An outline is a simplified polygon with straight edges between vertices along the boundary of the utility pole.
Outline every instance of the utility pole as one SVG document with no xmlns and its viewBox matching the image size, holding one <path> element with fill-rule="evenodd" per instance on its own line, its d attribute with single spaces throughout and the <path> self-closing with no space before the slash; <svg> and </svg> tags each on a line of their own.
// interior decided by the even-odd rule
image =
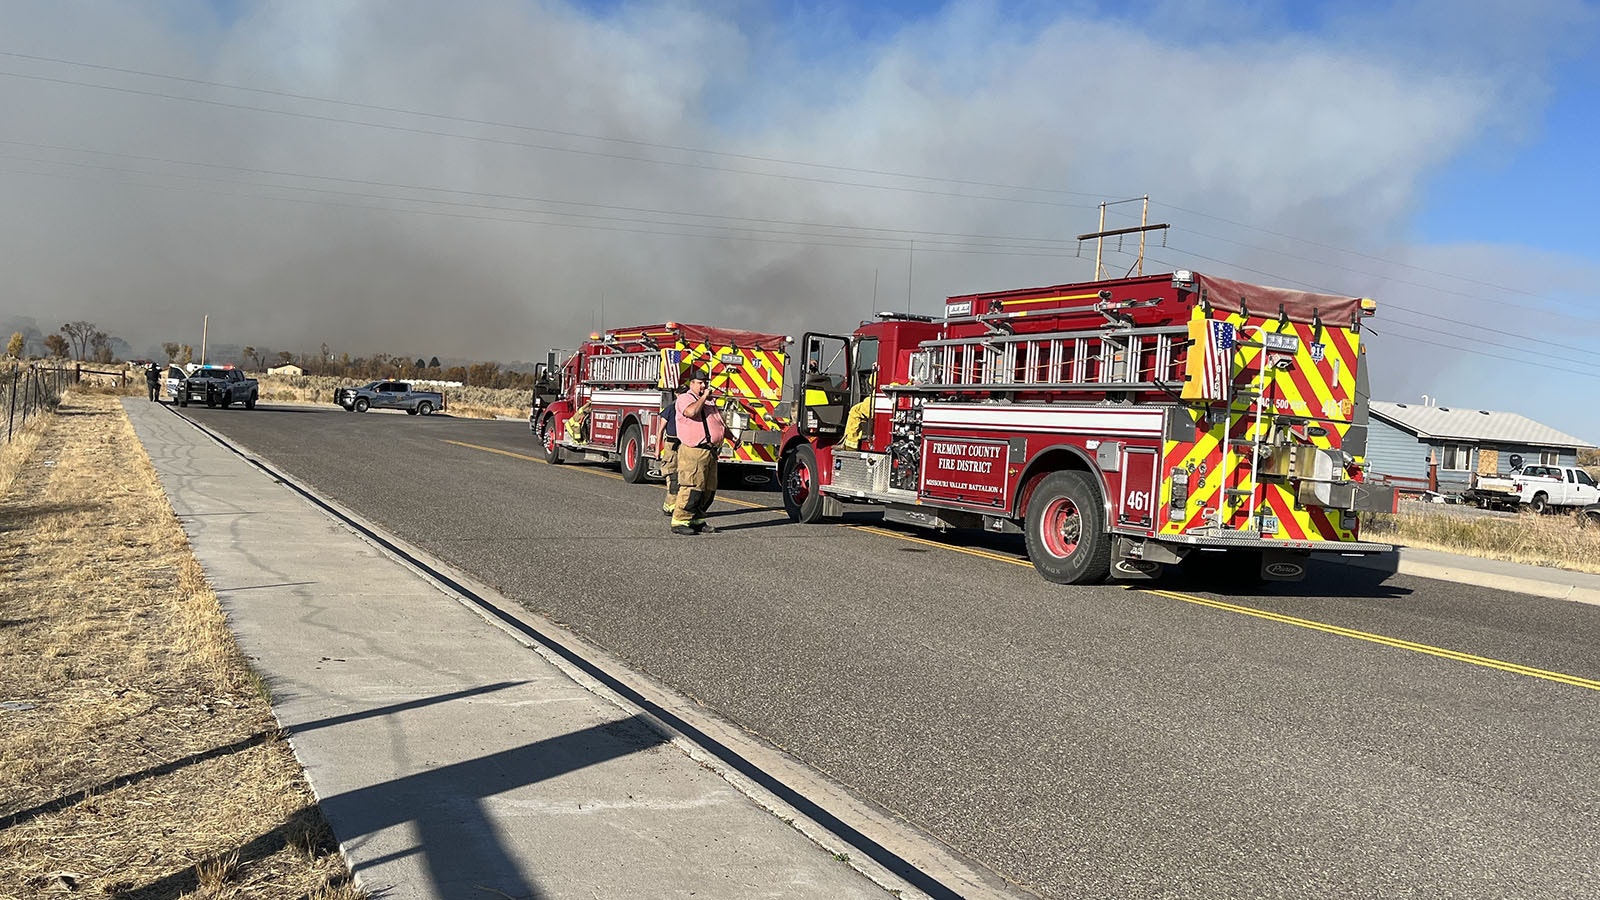
<svg viewBox="0 0 1600 900">
<path fill-rule="evenodd" d="M 912 287 L 914 267 L 914 250 L 915 244 L 914 239 L 909 242 L 908 264 L 907 305 L 907 314 L 910 314 L 912 301 Z"/>
<path fill-rule="evenodd" d="M 209 318 L 208 314 L 203 316 L 203 322 L 202 345 L 200 357 L 200 364 L 204 366 L 206 358 L 206 351 L 208 335 L 208 324 Z"/>
<path fill-rule="evenodd" d="M 1152 225 L 1148 224 L 1148 194 L 1142 197 L 1116 201 L 1102 202 L 1099 206 L 1099 227 L 1097 231 L 1078 235 L 1078 241 L 1096 239 L 1095 269 L 1094 280 L 1100 280 L 1104 277 L 1103 270 L 1103 238 L 1138 233 L 1140 237 L 1139 253 L 1134 266 L 1130 268 L 1130 275 L 1135 271 L 1141 276 L 1145 250 L 1145 233 L 1152 231 L 1169 229 L 1170 225 L 1166 223 Z M 1143 205 L 1140 226 L 1109 230 L 1105 229 L 1106 206 L 1141 201 Z"/>
</svg>

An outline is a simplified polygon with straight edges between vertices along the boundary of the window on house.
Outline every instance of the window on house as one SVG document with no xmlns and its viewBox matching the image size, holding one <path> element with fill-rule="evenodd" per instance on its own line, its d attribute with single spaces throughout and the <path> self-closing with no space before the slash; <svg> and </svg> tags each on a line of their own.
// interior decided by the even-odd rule
<svg viewBox="0 0 1600 900">
<path fill-rule="evenodd" d="M 1466 445 L 1447 444 L 1443 446 L 1442 461 L 1442 468 L 1447 471 L 1468 471 L 1471 465 L 1470 461 L 1473 455 L 1471 447 Z"/>
<path fill-rule="evenodd" d="M 1541 464 L 1550 465 L 1559 465 L 1561 462 L 1559 450 L 1540 450 L 1540 460 Z"/>
</svg>

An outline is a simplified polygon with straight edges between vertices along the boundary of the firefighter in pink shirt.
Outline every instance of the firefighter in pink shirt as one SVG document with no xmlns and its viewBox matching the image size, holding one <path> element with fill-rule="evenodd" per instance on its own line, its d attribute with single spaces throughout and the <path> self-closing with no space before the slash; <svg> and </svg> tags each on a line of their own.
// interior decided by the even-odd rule
<svg viewBox="0 0 1600 900">
<path fill-rule="evenodd" d="M 679 445 L 677 456 L 678 492 L 671 520 L 671 531 L 676 534 L 689 535 L 716 531 L 703 518 L 713 500 L 717 486 L 717 466 L 719 451 L 727 434 L 721 414 L 712 401 L 707 374 L 699 369 L 689 374 L 688 387 L 677 399 L 675 407 L 676 428 Z"/>
</svg>

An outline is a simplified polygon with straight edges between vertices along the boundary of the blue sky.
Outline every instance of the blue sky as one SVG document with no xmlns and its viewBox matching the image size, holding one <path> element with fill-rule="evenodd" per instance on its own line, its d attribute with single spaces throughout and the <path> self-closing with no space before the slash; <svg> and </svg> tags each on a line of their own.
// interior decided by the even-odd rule
<svg viewBox="0 0 1600 900">
<path fill-rule="evenodd" d="M 1277 3 L 1260 0 L 1093 2 L 816 3 L 478 0 L 462 7 L 417 0 L 191 0 L 113 6 L 87 0 L 40 0 L 11 8 L 0 55 L 0 181 L 14 201 L 0 215 L 17 314 L 93 319 L 138 347 L 187 335 L 203 314 L 236 343 L 299 350 L 325 343 L 350 352 L 527 359 L 591 330 L 604 293 L 607 319 L 712 318 L 729 325 L 789 331 L 847 328 L 887 300 L 932 312 L 946 294 L 1087 279 L 1093 263 L 1070 237 L 1094 228 L 1098 203 L 1149 194 L 1153 218 L 1173 227 L 1147 251 L 1146 272 L 1181 266 L 1249 280 L 1378 298 L 1370 345 L 1379 398 L 1518 411 L 1592 441 L 1600 441 L 1600 404 L 1570 402 L 1600 387 L 1600 234 L 1593 111 L 1600 109 L 1600 5 L 1580 0 Z M 1128 243 L 1105 249 L 1118 271 L 1138 264 Z M 1112 207 L 1110 225 L 1137 222 L 1137 205 Z"/>
</svg>

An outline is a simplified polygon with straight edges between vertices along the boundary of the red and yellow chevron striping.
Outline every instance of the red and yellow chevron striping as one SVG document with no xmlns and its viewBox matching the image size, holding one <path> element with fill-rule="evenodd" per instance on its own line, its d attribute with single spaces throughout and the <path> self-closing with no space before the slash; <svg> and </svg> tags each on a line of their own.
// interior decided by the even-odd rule
<svg viewBox="0 0 1600 900">
<path fill-rule="evenodd" d="M 1356 527 L 1344 528 L 1344 517 L 1299 502 L 1289 484 L 1252 468 L 1269 469 L 1269 461 L 1257 455 L 1256 446 L 1277 429 L 1290 429 L 1295 441 L 1326 449 L 1339 449 L 1352 424 L 1360 353 L 1359 332 L 1343 327 L 1284 322 L 1266 317 L 1243 318 L 1236 314 L 1226 317 L 1239 337 L 1231 355 L 1233 401 L 1187 402 L 1195 425 L 1192 438 L 1169 440 L 1165 446 L 1162 506 L 1168 512 L 1158 528 L 1162 534 L 1179 534 L 1221 525 L 1234 531 L 1248 527 L 1253 508 L 1262 538 L 1301 541 L 1346 541 L 1358 539 Z M 1293 336 L 1293 351 L 1266 347 L 1266 335 Z M 1188 497 L 1179 510 L 1172 509 L 1173 485 L 1186 484 Z M 1207 315 L 1197 307 L 1196 320 Z M 1275 347 L 1288 342 L 1275 338 Z"/>
</svg>

